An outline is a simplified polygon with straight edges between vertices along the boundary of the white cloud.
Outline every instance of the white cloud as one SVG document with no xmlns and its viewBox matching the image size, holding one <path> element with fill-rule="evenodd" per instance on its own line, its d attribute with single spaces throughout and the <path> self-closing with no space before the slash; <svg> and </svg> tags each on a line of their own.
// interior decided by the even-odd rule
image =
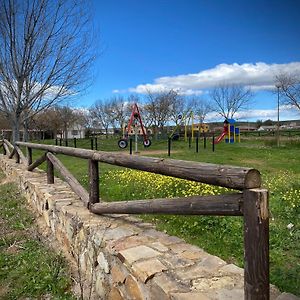
<svg viewBox="0 0 300 300">
<path fill-rule="evenodd" d="M 246 110 L 240 111 L 235 114 L 234 119 L 242 121 L 248 121 L 265 120 L 269 119 L 273 120 L 277 120 L 277 109 L 250 109 Z M 300 115 L 300 111 L 292 107 L 284 105 L 283 105 L 279 107 L 279 116 L 281 121 L 287 120 L 298 119 L 299 119 Z M 210 112 L 207 116 L 205 120 L 208 122 L 222 121 L 222 117 L 218 114 L 214 112 Z"/>
<path fill-rule="evenodd" d="M 251 86 L 254 90 L 269 90 L 274 88 L 274 77 L 280 73 L 291 73 L 300 76 L 300 62 L 295 62 L 284 64 L 268 64 L 261 62 L 253 64 L 249 63 L 241 64 L 220 64 L 213 68 L 201 71 L 197 73 L 174 76 L 169 76 L 156 78 L 153 83 L 140 84 L 133 88 L 129 88 L 129 91 L 143 94 L 149 91 L 155 92 L 173 89 L 181 91 L 184 94 L 199 94 L 203 90 L 208 89 L 225 82 L 229 84 L 239 84 L 247 86 Z"/>
</svg>

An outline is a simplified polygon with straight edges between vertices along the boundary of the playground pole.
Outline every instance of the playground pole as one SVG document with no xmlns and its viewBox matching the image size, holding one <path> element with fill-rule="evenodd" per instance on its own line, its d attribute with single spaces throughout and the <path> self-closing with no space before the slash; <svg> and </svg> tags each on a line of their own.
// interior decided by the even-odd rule
<svg viewBox="0 0 300 300">
<path fill-rule="evenodd" d="M 236 128 L 234 124 L 234 143 L 236 143 L 236 137 L 235 128 Z"/>
<path fill-rule="evenodd" d="M 129 139 L 130 147 L 130 155 L 132 155 L 132 138 Z"/>
<path fill-rule="evenodd" d="M 135 153 L 139 152 L 138 151 L 138 138 L 137 129 L 136 127 L 135 134 Z"/>
<path fill-rule="evenodd" d="M 192 139 L 192 143 L 194 140 L 194 115 L 192 111 L 191 113 L 192 125 L 191 125 Z"/>
</svg>

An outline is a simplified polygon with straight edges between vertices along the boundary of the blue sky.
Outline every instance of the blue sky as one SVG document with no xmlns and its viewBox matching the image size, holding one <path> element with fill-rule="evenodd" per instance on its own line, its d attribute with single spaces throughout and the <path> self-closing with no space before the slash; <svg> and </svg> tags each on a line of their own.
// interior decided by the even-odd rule
<svg viewBox="0 0 300 300">
<path fill-rule="evenodd" d="M 94 66 L 95 76 L 90 92 L 77 103 L 82 106 L 90 106 L 95 100 L 108 98 L 114 95 L 126 95 L 132 91 L 142 95 L 145 89 L 177 88 L 186 94 L 203 93 L 210 87 L 222 81 L 252 85 L 257 92 L 254 100 L 245 119 L 266 119 L 275 115 L 276 105 L 276 95 L 263 90 L 269 90 L 273 84 L 274 73 L 282 71 L 300 73 L 300 0 L 271 1 L 213 0 L 202 1 L 174 0 L 154 0 L 150 1 L 126 0 L 110 1 L 92 0 L 96 28 L 99 36 L 98 49 L 102 52 Z M 300 117 L 287 111 L 282 111 L 282 118 L 291 118 Z"/>
</svg>

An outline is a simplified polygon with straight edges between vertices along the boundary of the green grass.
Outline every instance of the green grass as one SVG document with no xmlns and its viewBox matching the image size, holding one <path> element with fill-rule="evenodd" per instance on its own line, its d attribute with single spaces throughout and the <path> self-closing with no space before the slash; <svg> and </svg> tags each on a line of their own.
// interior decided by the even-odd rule
<svg viewBox="0 0 300 300">
<path fill-rule="evenodd" d="M 188 144 L 182 141 L 172 141 L 171 158 L 257 168 L 262 174 L 264 186 L 270 189 L 270 209 L 271 213 L 270 226 L 270 272 L 271 282 L 276 285 L 283 291 L 290 292 L 300 296 L 300 227 L 299 223 L 300 215 L 300 141 L 299 137 L 282 137 L 279 149 L 276 145 L 276 141 L 273 137 L 247 138 L 242 138 L 242 142 L 235 144 L 219 143 L 215 148 L 215 152 L 212 152 L 211 140 L 207 140 L 207 147 L 203 150 L 203 140 L 200 138 L 199 153 L 195 153 L 195 141 L 189 149 Z M 243 227 L 242 218 L 237 217 L 173 216 L 149 216 L 141 216 L 155 223 L 158 229 L 183 237 L 186 241 L 199 246 L 207 251 L 224 259 L 242 266 L 243 262 Z M 125 169 L 100 163 L 100 188 L 102 200 L 110 201 L 179 196 L 187 191 L 185 185 L 176 181 L 161 180 L 159 176 L 149 177 L 148 173 L 123 173 Z M 88 161 L 60 155 L 60 159 L 85 187 L 88 188 L 88 180 L 87 175 Z M 151 147 L 144 150 L 156 150 L 155 154 L 148 153 L 145 155 L 167 157 L 167 140 L 154 141 Z M 108 151 L 122 151 L 118 148 L 116 139 L 103 139 L 99 141 L 98 149 Z M 90 147 L 89 140 L 77 141 L 78 146 Z M 143 155 L 144 147 L 139 143 L 139 150 Z M 293 224 L 292 228 L 288 228 L 288 224 Z M 128 153 L 128 148 L 121 152 Z"/>
<path fill-rule="evenodd" d="M 34 223 L 34 217 L 26 208 L 24 204 L 25 200 L 13 183 L 0 184 L 0 192 L 1 194 L 0 205 L 0 299 L 39 299 L 43 296 L 51 297 L 51 299 L 75 299 L 70 292 L 71 281 L 67 266 L 62 256 L 57 254 L 52 251 L 41 242 L 36 230 Z M 3 179 L 3 173 L 1 172 L 0 179 Z"/>
</svg>

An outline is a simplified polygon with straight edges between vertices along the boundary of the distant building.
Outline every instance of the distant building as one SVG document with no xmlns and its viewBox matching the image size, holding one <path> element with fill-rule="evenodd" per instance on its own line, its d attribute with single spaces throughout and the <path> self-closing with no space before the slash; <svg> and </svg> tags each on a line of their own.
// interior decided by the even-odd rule
<svg viewBox="0 0 300 300">
<path fill-rule="evenodd" d="M 261 126 L 256 130 L 259 131 L 273 131 L 277 130 L 277 126 L 263 126 L 265 125 Z"/>
<path fill-rule="evenodd" d="M 65 134 L 63 130 L 58 131 L 57 134 L 57 138 L 64 138 L 66 137 L 67 139 L 78 138 L 85 138 L 85 127 L 82 127 L 84 126 L 78 124 L 74 124 L 72 127 L 67 130 L 67 134 L 65 137 Z"/>
</svg>

